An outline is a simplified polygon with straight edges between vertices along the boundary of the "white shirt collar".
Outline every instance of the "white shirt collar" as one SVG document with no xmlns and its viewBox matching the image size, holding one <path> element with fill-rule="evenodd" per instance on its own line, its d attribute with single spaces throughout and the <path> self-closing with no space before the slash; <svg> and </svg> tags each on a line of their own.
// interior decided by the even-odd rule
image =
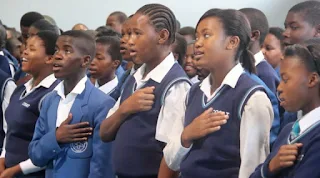
<svg viewBox="0 0 320 178">
<path fill-rule="evenodd" d="M 204 93 L 207 97 L 209 99 L 215 96 L 216 92 L 220 90 L 222 86 L 227 85 L 228 85 L 234 89 L 240 77 L 244 71 L 244 70 L 240 63 L 239 62 L 236 66 L 231 69 L 225 77 L 220 86 L 211 96 L 211 81 L 210 83 L 211 74 L 203 80 L 201 84 L 200 83 L 200 88 Z"/>
<path fill-rule="evenodd" d="M 2 51 L 0 51 L 0 55 L 4 56 L 4 52 Z"/>
<path fill-rule="evenodd" d="M 190 79 L 193 84 L 199 82 L 198 75 L 194 76 L 194 77 Z"/>
<path fill-rule="evenodd" d="M 300 132 L 301 133 L 307 129 L 318 121 L 320 120 L 320 107 L 319 107 L 317 108 L 316 108 L 311 111 L 304 116 L 299 120 Z"/>
<path fill-rule="evenodd" d="M 26 93 L 30 93 L 36 89 L 40 87 L 50 88 L 50 87 L 56 80 L 55 76 L 53 75 L 55 74 L 52 74 L 50 75 L 45 78 L 36 86 L 32 88 L 32 84 L 34 79 L 32 78 L 26 83 L 24 85 L 26 89 Z"/>
<path fill-rule="evenodd" d="M 175 63 L 175 61 L 174 57 L 172 53 L 170 53 L 164 60 L 151 71 L 150 71 L 144 79 L 142 79 L 145 71 L 146 65 L 147 64 L 143 64 L 133 75 L 136 81 L 141 81 L 145 82 L 151 79 L 158 83 L 161 83 L 162 80 L 172 67 Z"/>
<path fill-rule="evenodd" d="M 116 76 L 115 78 L 105 84 L 101 86 L 99 86 L 98 82 L 96 79 L 95 86 L 105 93 L 105 94 L 109 94 L 118 84 L 118 79 Z"/>
<path fill-rule="evenodd" d="M 135 66 L 133 66 L 130 71 L 130 75 L 133 75 L 137 70 L 133 67 Z"/>
<path fill-rule="evenodd" d="M 76 95 L 80 94 L 84 91 L 87 80 L 87 76 L 86 76 L 82 78 L 74 88 L 68 95 L 70 94 L 72 95 Z M 59 83 L 54 90 L 58 92 L 57 93 L 62 99 L 66 99 L 66 97 L 64 91 L 64 81 L 63 81 Z"/>
<path fill-rule="evenodd" d="M 254 55 L 255 61 L 255 66 L 256 66 L 263 61 L 264 61 L 265 58 L 262 52 L 263 51 L 260 51 Z"/>
</svg>

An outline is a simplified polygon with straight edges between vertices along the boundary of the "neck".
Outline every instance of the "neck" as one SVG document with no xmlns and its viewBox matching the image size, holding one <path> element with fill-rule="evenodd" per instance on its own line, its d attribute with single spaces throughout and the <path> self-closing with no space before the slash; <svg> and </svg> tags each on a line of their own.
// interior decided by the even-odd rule
<svg viewBox="0 0 320 178">
<path fill-rule="evenodd" d="M 152 59 L 146 63 L 146 66 L 144 74 L 143 78 L 144 77 L 157 66 L 167 57 L 170 53 L 171 52 L 170 47 L 164 47 L 158 51 L 162 51 L 158 53 L 160 54 L 155 54 L 154 57 L 156 57 Z"/>
<path fill-rule="evenodd" d="M 229 61 L 233 61 L 232 62 L 223 66 L 222 65 L 218 67 L 218 68 L 211 71 L 211 76 L 210 80 L 211 84 L 211 93 L 212 93 L 221 85 L 223 81 L 226 76 L 230 71 L 236 64 L 234 61 L 234 59 L 229 59 Z"/>
<path fill-rule="evenodd" d="M 98 79 L 97 81 L 99 85 L 100 86 L 101 86 L 109 82 L 115 78 L 115 74 L 114 73 L 111 75 L 109 75 L 106 77 Z"/>
<path fill-rule="evenodd" d="M 320 98 L 318 97 L 312 97 L 314 98 L 310 100 L 310 102 L 306 104 L 304 108 L 302 108 L 302 112 L 304 116 L 306 114 L 308 113 L 314 109 L 320 106 Z M 319 95 L 320 94 L 316 95 L 319 96 Z"/>
<path fill-rule="evenodd" d="M 85 78 L 85 72 L 81 72 L 77 74 L 76 75 L 69 78 L 65 78 L 64 81 L 64 89 L 65 95 L 68 95 L 75 87 L 84 76 Z"/>
<path fill-rule="evenodd" d="M 136 70 L 142 66 L 139 64 L 134 64 L 133 68 Z"/>
<path fill-rule="evenodd" d="M 33 80 L 32 84 L 32 88 L 36 86 L 43 80 L 47 77 L 52 74 L 52 71 L 49 69 L 45 69 L 43 70 L 37 74 L 32 74 Z"/>
<path fill-rule="evenodd" d="M 257 42 L 255 42 L 255 44 L 254 42 L 250 48 L 250 50 L 254 55 L 258 53 L 259 51 L 260 53 L 261 48 L 259 43 Z"/>
</svg>

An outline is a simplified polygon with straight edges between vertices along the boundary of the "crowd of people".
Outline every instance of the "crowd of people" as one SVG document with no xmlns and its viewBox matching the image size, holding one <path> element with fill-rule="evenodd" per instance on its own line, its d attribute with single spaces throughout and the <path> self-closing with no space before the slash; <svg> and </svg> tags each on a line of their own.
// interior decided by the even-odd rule
<svg viewBox="0 0 320 178">
<path fill-rule="evenodd" d="M 228 9 L 213 8 L 204 13 L 194 27 L 181 27 L 173 12 L 166 6 L 159 4 L 146 4 L 130 16 L 117 10 L 107 17 L 106 24 L 93 31 L 84 24 L 75 24 L 72 30 L 64 31 L 58 27 L 54 19 L 36 12 L 28 12 L 20 18 L 20 31 L 0 23 L 0 92 L 1 96 L 0 143 L 1 148 L 0 165 L 0 178 L 179 178 L 320 178 L 320 171 L 317 167 L 320 162 L 320 60 L 320 2 L 312 0 L 296 4 L 289 11 L 284 21 L 284 29 L 277 27 L 269 27 L 268 19 L 263 12 L 256 8 Z"/>
</svg>

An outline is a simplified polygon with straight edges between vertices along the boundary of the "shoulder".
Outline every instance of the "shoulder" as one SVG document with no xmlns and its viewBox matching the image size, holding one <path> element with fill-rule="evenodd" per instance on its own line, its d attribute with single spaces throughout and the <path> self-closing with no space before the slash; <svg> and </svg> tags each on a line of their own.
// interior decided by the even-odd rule
<svg viewBox="0 0 320 178">
<path fill-rule="evenodd" d="M 277 79 L 279 80 L 276 72 L 272 67 L 267 61 L 262 61 L 261 63 L 257 65 L 257 72 L 259 76 L 266 76 L 270 78 L 270 79 L 277 80 Z"/>
<path fill-rule="evenodd" d="M 89 96 L 89 105 L 92 106 L 96 107 L 100 107 L 101 104 L 111 102 L 109 103 L 113 103 L 115 102 L 113 98 L 108 95 L 104 93 L 100 90 L 94 87 L 91 92 Z"/>
</svg>

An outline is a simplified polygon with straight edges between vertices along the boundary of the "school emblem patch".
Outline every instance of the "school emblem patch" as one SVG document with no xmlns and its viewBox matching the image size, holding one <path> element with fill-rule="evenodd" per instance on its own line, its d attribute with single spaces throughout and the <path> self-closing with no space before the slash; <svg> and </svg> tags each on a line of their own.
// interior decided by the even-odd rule
<svg viewBox="0 0 320 178">
<path fill-rule="evenodd" d="M 79 142 L 71 143 L 70 147 L 72 151 L 76 153 L 80 153 L 84 152 L 87 148 L 88 144 L 87 140 L 86 142 Z"/>
</svg>

